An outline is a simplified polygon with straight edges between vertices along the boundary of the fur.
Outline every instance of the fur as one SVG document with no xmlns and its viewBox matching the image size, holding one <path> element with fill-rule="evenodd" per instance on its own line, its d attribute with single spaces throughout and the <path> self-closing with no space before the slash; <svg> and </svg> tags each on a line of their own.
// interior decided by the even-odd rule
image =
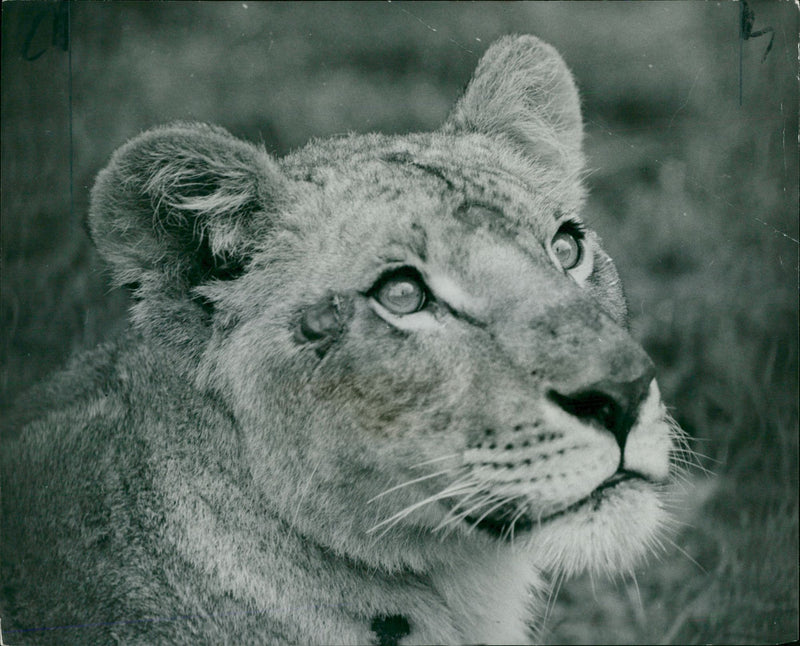
<svg viewBox="0 0 800 646">
<path fill-rule="evenodd" d="M 627 572 L 652 549 L 667 518 L 662 499 L 678 434 L 666 416 L 648 357 L 627 332 L 625 303 L 613 263 L 577 218 L 583 202 L 580 102 L 571 74 L 555 50 L 531 36 L 502 38 L 487 51 L 463 97 L 439 132 L 402 136 L 354 135 L 311 143 L 281 161 L 216 127 L 182 123 L 147 131 L 118 150 L 96 181 L 90 212 L 91 235 L 118 283 L 135 290 L 128 335 L 74 360 L 66 370 L 30 393 L 26 423 L 17 440 L 3 447 L 2 611 L 7 638 L 28 643 L 136 644 L 529 643 L 546 604 L 548 580 L 582 571 Z M 581 247 L 578 264 L 564 268 L 553 243 L 559 233 Z M 420 293 L 418 309 L 400 312 L 380 295 L 387 284 L 400 301 Z"/>
</svg>

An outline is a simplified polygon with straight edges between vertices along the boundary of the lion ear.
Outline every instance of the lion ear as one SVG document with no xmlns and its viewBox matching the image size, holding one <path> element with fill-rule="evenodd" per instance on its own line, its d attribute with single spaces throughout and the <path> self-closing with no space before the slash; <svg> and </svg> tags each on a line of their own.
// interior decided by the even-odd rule
<svg viewBox="0 0 800 646">
<path fill-rule="evenodd" d="M 263 232 L 287 193 L 286 182 L 274 160 L 262 149 L 237 139 L 223 129 L 202 124 L 179 123 L 146 131 L 117 150 L 107 167 L 99 174 L 92 192 L 89 219 L 92 235 L 99 252 L 110 263 L 116 284 L 134 284 L 151 292 L 155 289 L 165 294 L 181 294 L 207 280 L 232 278 L 241 272 L 251 254 L 257 231 Z"/>
<path fill-rule="evenodd" d="M 510 140 L 532 158 L 548 164 L 556 164 L 569 172 L 579 171 L 583 166 L 582 147 L 583 133 L 579 98 L 572 75 L 561 57 L 553 47 L 530 35 L 505 37 L 495 42 L 484 54 L 465 93 L 455 106 L 444 127 L 445 132 L 477 132 Z"/>
</svg>

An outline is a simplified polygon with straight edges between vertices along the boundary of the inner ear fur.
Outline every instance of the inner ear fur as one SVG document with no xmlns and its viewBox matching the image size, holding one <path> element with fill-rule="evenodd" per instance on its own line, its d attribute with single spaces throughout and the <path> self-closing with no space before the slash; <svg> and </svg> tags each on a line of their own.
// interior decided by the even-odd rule
<svg viewBox="0 0 800 646">
<path fill-rule="evenodd" d="M 229 279 L 241 272 L 252 252 L 257 232 L 263 232 L 286 194 L 286 181 L 275 162 L 265 150 L 235 138 L 222 128 L 196 123 L 178 123 L 146 131 L 115 152 L 106 168 L 99 174 L 92 192 L 89 219 L 91 234 L 100 253 L 110 264 L 115 282 L 180 294 L 210 279 Z"/>
<path fill-rule="evenodd" d="M 583 167 L 582 144 L 583 132 L 579 97 L 572 75 L 561 57 L 554 48 L 533 36 L 506 36 L 495 42 L 484 54 L 465 93 L 455 106 L 444 127 L 445 132 L 477 132 L 509 140 L 534 160 L 556 166 L 569 173 L 579 172 Z"/>
</svg>

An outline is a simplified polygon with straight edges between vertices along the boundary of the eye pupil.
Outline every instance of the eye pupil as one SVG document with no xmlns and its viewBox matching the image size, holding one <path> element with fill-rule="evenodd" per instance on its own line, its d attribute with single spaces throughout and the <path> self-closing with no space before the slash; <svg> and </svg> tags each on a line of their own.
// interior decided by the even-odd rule
<svg viewBox="0 0 800 646">
<path fill-rule="evenodd" d="M 418 281 L 408 277 L 398 277 L 387 280 L 380 288 L 375 295 L 376 300 L 390 311 L 396 314 L 409 314 L 421 310 L 425 302 L 425 293 Z"/>
<path fill-rule="evenodd" d="M 552 242 L 552 246 L 553 252 L 561 266 L 566 270 L 572 269 L 579 264 L 581 253 L 581 249 L 579 241 L 570 233 L 562 231 L 556 234 Z"/>
</svg>

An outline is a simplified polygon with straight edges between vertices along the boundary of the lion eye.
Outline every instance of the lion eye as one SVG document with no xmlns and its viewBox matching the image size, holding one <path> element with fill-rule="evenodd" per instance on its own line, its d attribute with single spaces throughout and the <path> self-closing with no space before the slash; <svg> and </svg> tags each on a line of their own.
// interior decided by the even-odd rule
<svg viewBox="0 0 800 646">
<path fill-rule="evenodd" d="M 408 269 L 402 269 L 387 276 L 381 280 L 372 291 L 372 297 L 381 305 L 394 314 L 401 315 L 411 314 L 422 310 L 427 300 L 425 287 L 420 278 L 416 275 L 416 271 Z"/>
<path fill-rule="evenodd" d="M 580 262 L 582 255 L 582 247 L 580 239 L 576 233 L 562 228 L 554 237 L 551 243 L 552 250 L 558 262 L 564 270 L 569 270 L 575 268 Z"/>
</svg>

